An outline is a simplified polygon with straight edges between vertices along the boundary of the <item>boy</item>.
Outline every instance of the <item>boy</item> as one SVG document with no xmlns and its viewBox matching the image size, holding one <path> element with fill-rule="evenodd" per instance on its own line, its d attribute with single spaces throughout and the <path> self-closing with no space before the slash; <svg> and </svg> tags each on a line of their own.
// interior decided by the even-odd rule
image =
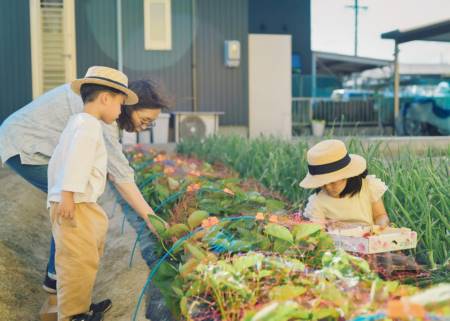
<svg viewBox="0 0 450 321">
<path fill-rule="evenodd" d="M 128 79 L 122 72 L 106 67 L 90 67 L 84 78 L 73 81 L 71 87 L 74 92 L 81 95 L 84 106 L 83 112 L 73 115 L 69 120 L 61 136 L 48 165 L 48 204 L 56 248 L 56 257 L 58 312 L 58 321 L 102 321 L 103 313 L 89 312 L 92 292 L 108 226 L 108 218 L 100 206 L 95 203 L 104 190 L 107 170 L 107 156 L 100 121 L 110 124 L 118 118 L 123 104 L 133 105 L 139 101 L 136 94 L 128 88 Z"/>
</svg>

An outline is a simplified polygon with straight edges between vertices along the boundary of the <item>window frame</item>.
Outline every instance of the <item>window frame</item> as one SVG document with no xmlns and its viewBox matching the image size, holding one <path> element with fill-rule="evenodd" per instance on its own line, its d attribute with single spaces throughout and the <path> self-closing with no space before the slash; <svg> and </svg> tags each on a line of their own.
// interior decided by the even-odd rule
<svg viewBox="0 0 450 321">
<path fill-rule="evenodd" d="M 172 50 L 172 21 L 171 4 L 171 0 L 144 0 L 144 40 L 144 44 L 145 50 L 167 50 L 165 51 Z M 165 26 L 165 41 L 157 41 L 151 38 L 151 34 L 150 30 L 152 26 L 150 16 L 151 4 L 161 4 L 165 6 L 165 16 L 164 20 Z"/>
</svg>

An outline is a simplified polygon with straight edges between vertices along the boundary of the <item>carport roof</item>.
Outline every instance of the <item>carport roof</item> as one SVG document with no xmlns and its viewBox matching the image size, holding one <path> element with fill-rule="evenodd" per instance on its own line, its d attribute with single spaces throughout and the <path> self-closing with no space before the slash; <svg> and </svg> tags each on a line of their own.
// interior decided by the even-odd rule
<svg viewBox="0 0 450 321">
<path fill-rule="evenodd" d="M 338 76 L 345 76 L 371 69 L 382 67 L 386 66 L 392 63 L 392 61 L 372 58 L 347 55 L 333 53 L 313 51 L 313 59 L 315 59 L 317 71 L 315 72 L 318 74 L 332 74 Z"/>
<path fill-rule="evenodd" d="M 450 19 L 445 20 L 431 24 L 404 30 L 395 30 L 381 34 L 381 38 L 386 39 L 390 39 L 394 40 L 399 44 L 416 40 L 427 41 L 450 42 Z"/>
</svg>

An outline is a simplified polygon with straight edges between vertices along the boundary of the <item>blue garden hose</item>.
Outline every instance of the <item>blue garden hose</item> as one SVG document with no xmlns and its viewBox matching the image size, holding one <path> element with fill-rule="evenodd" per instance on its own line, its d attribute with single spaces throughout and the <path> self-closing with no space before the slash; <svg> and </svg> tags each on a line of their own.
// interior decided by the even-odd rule
<svg viewBox="0 0 450 321">
<path fill-rule="evenodd" d="M 201 195 L 205 192 L 221 192 L 227 194 L 226 192 L 225 192 L 221 189 L 216 188 L 212 187 L 203 187 L 205 188 L 201 188 L 198 190 L 196 195 L 199 196 L 203 196 Z"/>
<path fill-rule="evenodd" d="M 154 162 L 154 159 L 152 158 L 135 167 L 134 170 L 139 172 L 140 171 L 146 168 L 146 167 Z"/>
<path fill-rule="evenodd" d="M 184 236 L 175 242 L 173 246 L 158 260 L 153 269 L 152 268 L 143 288 L 139 296 L 137 304 L 134 312 L 132 317 L 132 321 L 136 321 L 137 314 L 142 303 L 143 298 L 148 287 L 151 283 L 153 279 L 154 275 L 155 275 L 159 268 L 172 253 L 184 242 L 189 239 L 196 234 L 205 229 L 202 227 L 198 227 L 198 228 Z M 255 220 L 255 216 L 239 216 L 235 217 L 228 217 L 220 219 L 220 222 L 232 221 L 247 220 Z"/>
<path fill-rule="evenodd" d="M 175 193 L 171 195 L 164 200 L 156 207 L 155 206 L 154 212 L 156 213 L 162 208 L 169 203 L 175 200 L 181 195 L 183 195 L 186 191 L 187 190 L 182 190 L 180 191 Z M 145 231 L 146 227 L 145 221 L 144 223 L 140 230 L 139 231 L 133 246 L 130 258 L 129 265 L 130 269 L 132 267 L 132 263 L 137 245 L 139 243 L 142 233 Z"/>
<path fill-rule="evenodd" d="M 386 314 L 382 313 L 377 313 L 379 314 L 368 315 L 364 315 L 358 316 L 352 319 L 351 321 L 376 321 L 382 319 L 384 319 L 386 316 Z"/>
<path fill-rule="evenodd" d="M 375 321 L 383 319 L 388 317 L 389 316 L 384 313 L 376 313 L 378 314 L 366 315 L 361 315 L 354 318 L 350 321 Z M 433 314 L 427 313 L 426 315 L 426 319 L 433 321 L 446 321 L 450 320 L 448 318 L 444 316 L 440 316 Z"/>
<path fill-rule="evenodd" d="M 182 195 L 187 191 L 184 189 L 171 195 L 160 203 L 154 210 L 155 213 L 159 211 L 162 207 L 175 200 L 181 195 Z M 141 235 L 145 230 L 146 225 L 144 223 L 143 225 L 139 231 L 136 239 L 133 246 L 130 258 L 129 265 L 130 269 L 132 267 L 132 263 L 137 245 L 140 241 Z M 197 196 L 199 196 L 204 192 L 220 192 L 225 193 L 223 190 L 215 188 L 202 188 L 197 191 Z M 125 216 L 122 223 L 122 234 L 124 229 Z"/>
</svg>

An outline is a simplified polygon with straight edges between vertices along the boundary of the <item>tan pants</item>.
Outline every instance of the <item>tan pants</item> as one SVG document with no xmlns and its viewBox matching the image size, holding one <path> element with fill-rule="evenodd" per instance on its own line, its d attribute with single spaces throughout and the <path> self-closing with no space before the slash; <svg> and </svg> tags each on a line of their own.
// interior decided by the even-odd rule
<svg viewBox="0 0 450 321">
<path fill-rule="evenodd" d="M 55 260 L 57 279 L 58 321 L 68 321 L 74 315 L 88 312 L 92 298 L 92 293 L 99 265 L 100 258 L 103 253 L 105 239 L 108 226 L 108 220 L 107 216 L 101 207 L 95 203 L 79 203 L 75 204 L 74 220 L 62 219 L 58 219 L 56 212 L 58 204 L 53 202 L 51 205 L 50 214 L 52 226 L 52 231 L 55 242 Z"/>
</svg>

